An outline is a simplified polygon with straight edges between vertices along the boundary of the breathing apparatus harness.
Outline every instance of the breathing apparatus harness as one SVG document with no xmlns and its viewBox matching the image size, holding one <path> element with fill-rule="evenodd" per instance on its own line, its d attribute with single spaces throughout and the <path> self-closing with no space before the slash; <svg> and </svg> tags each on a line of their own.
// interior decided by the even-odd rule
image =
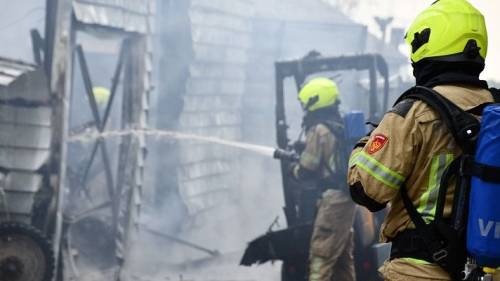
<svg viewBox="0 0 500 281">
<path fill-rule="evenodd" d="M 321 164 L 328 172 L 329 176 L 318 181 L 318 184 L 325 189 L 330 189 L 332 188 L 338 190 L 347 191 L 347 185 L 345 182 L 345 175 L 347 174 L 348 158 L 345 133 L 345 126 L 343 120 L 338 111 L 338 104 L 337 104 L 330 107 L 312 112 L 308 112 L 304 117 L 301 136 L 305 132 L 318 125 L 321 124 L 327 127 L 330 132 L 335 136 L 336 142 L 335 150 L 333 151 L 335 164 L 334 169 L 330 164 L 328 159 L 322 159 Z"/>
<path fill-rule="evenodd" d="M 395 104 L 407 99 L 419 100 L 430 106 L 439 116 L 449 130 L 455 141 L 462 150 L 463 154 L 451 162 L 441 177 L 434 222 L 426 223 L 413 204 L 409 196 L 406 185 L 401 186 L 400 193 L 406 210 L 416 228 L 400 232 L 392 242 L 391 259 L 400 258 L 414 258 L 437 264 L 447 271 L 454 280 L 483 280 L 477 269 L 473 272 L 468 272 L 467 268 L 471 268 L 466 249 L 466 235 L 470 181 L 473 176 L 486 180 L 500 183 L 500 168 L 485 165 L 475 162 L 474 157 L 480 129 L 480 122 L 474 115 L 481 116 L 483 109 L 492 103 L 482 104 L 468 111 L 463 110 L 434 90 L 423 86 L 417 86 L 408 90 L 397 100 Z M 452 214 L 451 219 L 443 218 L 447 192 L 452 179 L 456 180 Z M 490 89 L 496 103 L 500 103 L 500 90 Z"/>
</svg>

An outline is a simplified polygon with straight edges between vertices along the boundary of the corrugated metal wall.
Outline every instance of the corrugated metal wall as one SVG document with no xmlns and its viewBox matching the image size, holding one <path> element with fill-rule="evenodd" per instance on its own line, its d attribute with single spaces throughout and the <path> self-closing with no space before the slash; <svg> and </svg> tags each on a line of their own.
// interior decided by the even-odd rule
<svg viewBox="0 0 500 281">
<path fill-rule="evenodd" d="M 42 69 L 26 64 L 0 59 L 0 110 L 0 221 L 18 221 L 30 224 L 34 222 L 43 224 L 43 221 L 35 221 L 41 215 L 33 211 L 44 212 L 43 208 L 38 210 L 51 196 L 50 188 L 45 184 L 48 179 L 45 172 L 49 163 L 52 126 L 50 100 L 49 92 L 45 87 L 47 80 Z"/>
<path fill-rule="evenodd" d="M 364 51 L 367 28 L 352 22 L 332 8 L 326 9 L 324 5 L 304 0 L 294 0 L 289 3 L 275 1 L 268 6 L 264 0 L 197 0 L 183 1 L 171 0 L 162 3 L 163 16 L 159 23 L 160 45 L 159 76 L 155 117 L 158 128 L 179 131 L 231 140 L 241 140 L 253 143 L 275 145 L 274 112 L 275 101 L 274 82 L 274 62 L 280 59 L 302 56 L 314 48 L 326 54 L 359 53 Z M 186 215 L 196 223 L 207 210 L 222 206 L 229 202 L 236 202 L 244 196 L 239 192 L 242 185 L 250 187 L 265 186 L 272 182 L 279 194 L 279 173 L 271 159 L 265 163 L 254 156 L 217 145 L 203 143 L 181 142 L 158 146 L 159 155 L 156 166 L 155 200 L 161 208 L 167 208 L 165 213 L 169 218 L 178 217 L 184 226 Z M 311 8 L 321 10 L 322 18 L 309 20 L 301 11 Z M 249 169 L 257 176 L 249 183 L 243 182 Z M 300 110 L 295 115 L 299 120 L 302 113 L 294 96 L 288 101 Z M 274 10 L 284 5 L 282 14 Z M 170 207 L 181 202 L 182 206 Z M 259 189 L 255 192 L 267 192 Z"/>
<path fill-rule="evenodd" d="M 192 0 L 189 12 L 191 27 L 193 55 L 189 70 L 184 101 L 184 109 L 180 117 L 179 124 L 180 131 L 232 140 L 240 140 L 242 133 L 241 106 L 242 97 L 245 92 L 246 80 L 245 66 L 248 61 L 247 51 L 251 46 L 251 28 L 252 4 L 249 0 Z M 239 183 L 239 161 L 238 152 L 222 146 L 203 143 L 181 143 L 181 149 L 179 175 L 179 189 L 190 214 L 195 216 L 234 199 L 233 195 L 237 192 Z"/>
</svg>

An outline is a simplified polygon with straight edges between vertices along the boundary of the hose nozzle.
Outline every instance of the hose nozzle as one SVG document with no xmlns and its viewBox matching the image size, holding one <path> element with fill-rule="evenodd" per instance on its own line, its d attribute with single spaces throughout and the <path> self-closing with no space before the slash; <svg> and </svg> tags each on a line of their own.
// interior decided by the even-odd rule
<svg viewBox="0 0 500 281">
<path fill-rule="evenodd" d="M 276 149 L 274 152 L 273 156 L 275 159 L 291 161 L 298 161 L 299 159 L 299 155 L 297 155 L 294 151 L 290 151 L 281 149 Z"/>
</svg>

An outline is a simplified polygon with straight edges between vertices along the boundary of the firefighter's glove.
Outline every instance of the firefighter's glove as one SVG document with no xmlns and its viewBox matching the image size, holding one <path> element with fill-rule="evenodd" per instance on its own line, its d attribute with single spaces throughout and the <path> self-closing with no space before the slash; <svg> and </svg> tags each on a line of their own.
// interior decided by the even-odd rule
<svg viewBox="0 0 500 281">
<path fill-rule="evenodd" d="M 302 154 L 302 153 L 305 149 L 306 145 L 304 141 L 303 141 L 298 140 L 293 143 L 293 147 L 294 151 L 298 154 Z"/>
<path fill-rule="evenodd" d="M 299 160 L 298 159 L 301 157 L 294 151 L 279 149 L 275 149 L 273 157 L 276 159 L 290 161 L 294 162 Z"/>
</svg>

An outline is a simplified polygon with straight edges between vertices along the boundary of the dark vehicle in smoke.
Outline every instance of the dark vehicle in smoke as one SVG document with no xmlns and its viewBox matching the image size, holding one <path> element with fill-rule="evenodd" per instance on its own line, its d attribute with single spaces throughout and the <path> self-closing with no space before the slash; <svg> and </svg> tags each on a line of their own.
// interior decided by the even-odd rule
<svg viewBox="0 0 500 281">
<path fill-rule="evenodd" d="M 271 231 L 251 242 L 245 252 L 240 264 L 248 266 L 278 260 L 283 261 L 282 276 L 282 281 L 307 281 L 309 247 L 316 210 L 316 203 L 321 193 L 316 186 L 311 187 L 294 181 L 289 175 L 288 168 L 291 161 L 284 158 L 281 161 L 281 170 L 285 202 L 284 211 L 288 226 L 285 230 Z M 298 89 L 310 76 L 322 73 L 333 73 L 341 71 L 369 71 L 369 95 L 367 121 L 374 124 L 380 120 L 387 108 L 389 89 L 389 79 L 387 62 L 379 55 L 365 55 L 334 57 L 321 57 L 318 53 L 312 52 L 300 60 L 277 62 L 275 66 L 276 82 L 276 118 L 277 140 L 279 148 L 283 151 L 295 151 L 294 144 L 288 137 L 289 126 L 285 114 L 285 80 L 292 77 Z M 354 225 L 355 233 L 355 248 L 354 252 L 357 280 L 372 281 L 381 280 L 377 273 L 377 268 L 388 254 L 388 245 L 376 243 L 381 222 L 381 214 L 372 214 L 364 208 L 358 208 Z M 384 79 L 382 101 L 379 101 L 379 95 L 377 89 L 377 71 Z M 352 95 L 356 93 L 345 93 Z"/>
</svg>

